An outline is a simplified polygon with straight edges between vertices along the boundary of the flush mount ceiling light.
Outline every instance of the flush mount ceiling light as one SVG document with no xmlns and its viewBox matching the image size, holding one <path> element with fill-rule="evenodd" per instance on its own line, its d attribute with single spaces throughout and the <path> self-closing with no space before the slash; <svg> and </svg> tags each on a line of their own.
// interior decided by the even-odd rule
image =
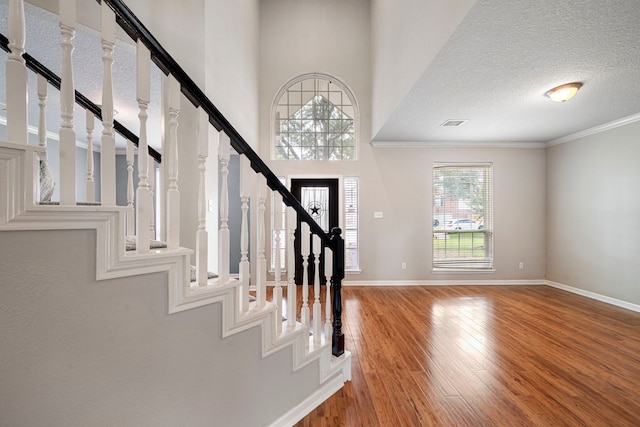
<svg viewBox="0 0 640 427">
<path fill-rule="evenodd" d="M 582 83 L 578 82 L 574 82 L 558 86 L 548 91 L 545 95 L 555 102 L 564 102 L 572 98 L 582 86 Z"/>
</svg>

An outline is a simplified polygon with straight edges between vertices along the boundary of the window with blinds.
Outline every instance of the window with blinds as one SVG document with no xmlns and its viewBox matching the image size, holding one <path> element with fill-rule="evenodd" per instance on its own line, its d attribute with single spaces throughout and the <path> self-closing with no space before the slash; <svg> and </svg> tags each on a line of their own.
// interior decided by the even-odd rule
<svg viewBox="0 0 640 427">
<path fill-rule="evenodd" d="M 433 269 L 442 269 L 485 270 L 493 268 L 493 224 L 492 220 L 493 192 L 493 171 L 491 163 L 466 164 L 442 163 L 433 163 L 433 202 L 432 206 L 433 250 Z"/>
</svg>

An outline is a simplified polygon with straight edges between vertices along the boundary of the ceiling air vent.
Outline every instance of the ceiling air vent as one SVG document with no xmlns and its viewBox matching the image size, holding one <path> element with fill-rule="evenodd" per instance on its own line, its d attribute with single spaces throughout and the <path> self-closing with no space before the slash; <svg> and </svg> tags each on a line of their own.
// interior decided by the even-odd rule
<svg viewBox="0 0 640 427">
<path fill-rule="evenodd" d="M 458 127 L 465 123 L 468 120 L 448 120 L 446 121 L 439 126 L 443 127 Z"/>
</svg>

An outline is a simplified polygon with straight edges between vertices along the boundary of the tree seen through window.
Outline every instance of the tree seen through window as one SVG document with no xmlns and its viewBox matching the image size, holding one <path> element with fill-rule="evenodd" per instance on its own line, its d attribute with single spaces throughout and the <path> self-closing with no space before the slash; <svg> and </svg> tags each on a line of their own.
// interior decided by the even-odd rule
<svg viewBox="0 0 640 427">
<path fill-rule="evenodd" d="M 276 132 L 274 158 L 289 160 L 350 160 L 355 159 L 355 140 L 354 107 L 349 97 L 336 85 L 330 81 L 318 78 L 314 78 L 301 81 L 292 85 L 283 93 L 276 108 L 275 123 Z"/>
</svg>

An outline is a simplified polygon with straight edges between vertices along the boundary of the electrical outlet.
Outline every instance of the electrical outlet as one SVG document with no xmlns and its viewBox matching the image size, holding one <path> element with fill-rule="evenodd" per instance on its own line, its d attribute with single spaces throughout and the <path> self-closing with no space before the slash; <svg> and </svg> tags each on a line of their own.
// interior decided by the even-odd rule
<svg viewBox="0 0 640 427">
<path fill-rule="evenodd" d="M 406 270 L 407 267 L 406 262 L 402 262 L 401 265 L 401 269 Z"/>
<path fill-rule="evenodd" d="M 383 218 L 383 212 L 379 211 L 375 211 L 374 214 L 374 218 L 378 219 Z"/>
<path fill-rule="evenodd" d="M 520 261 L 519 264 L 519 269 L 524 269 L 524 262 Z"/>
</svg>

